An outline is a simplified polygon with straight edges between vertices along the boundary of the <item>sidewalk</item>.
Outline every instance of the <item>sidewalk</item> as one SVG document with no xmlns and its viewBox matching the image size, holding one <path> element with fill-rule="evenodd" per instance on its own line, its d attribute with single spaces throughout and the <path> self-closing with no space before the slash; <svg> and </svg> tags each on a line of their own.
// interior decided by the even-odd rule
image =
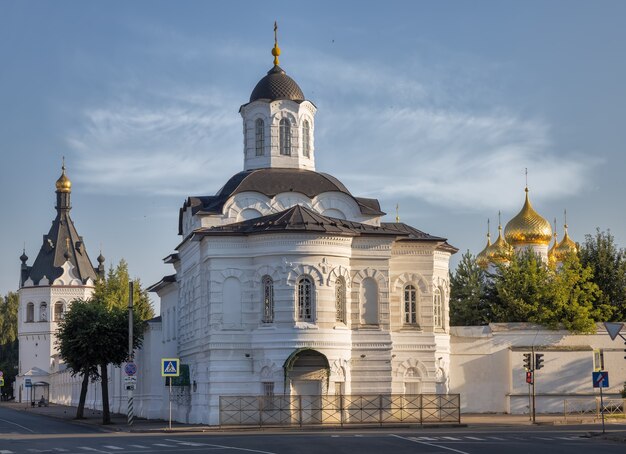
<svg viewBox="0 0 626 454">
<path fill-rule="evenodd" d="M 76 407 L 52 404 L 47 407 L 31 407 L 28 403 L 0 402 L 1 407 L 62 419 L 75 424 L 95 426 L 104 431 L 123 432 L 169 432 L 169 421 L 159 420 L 148 420 L 140 418 L 136 418 L 132 426 L 128 425 L 126 415 L 111 413 L 111 425 L 102 425 L 102 412 L 98 410 L 85 409 L 84 413 L 85 419 L 75 421 Z M 528 415 L 490 414 L 462 414 L 460 423 L 434 423 L 424 424 L 423 428 L 460 427 L 496 427 L 529 426 L 533 425 Z M 261 429 L 257 426 L 231 427 L 222 427 L 197 424 L 187 424 L 172 422 L 171 431 L 180 432 L 210 432 L 266 430 L 271 428 Z M 599 421 L 592 417 L 572 417 L 565 420 L 563 415 L 538 415 L 536 419 L 536 425 L 566 425 L 597 424 L 600 431 Z M 299 430 L 299 427 L 272 427 L 271 430 Z M 423 427 L 418 424 L 399 424 L 398 427 Z M 619 429 L 623 430 L 626 425 L 626 421 L 620 420 L 618 424 Z M 610 420 L 606 420 L 609 430 L 613 424 Z M 345 429 L 356 429 L 357 427 L 346 425 Z M 303 429 L 318 429 L 314 427 L 306 427 Z M 367 426 L 371 428 L 379 428 L 379 426 Z"/>
</svg>

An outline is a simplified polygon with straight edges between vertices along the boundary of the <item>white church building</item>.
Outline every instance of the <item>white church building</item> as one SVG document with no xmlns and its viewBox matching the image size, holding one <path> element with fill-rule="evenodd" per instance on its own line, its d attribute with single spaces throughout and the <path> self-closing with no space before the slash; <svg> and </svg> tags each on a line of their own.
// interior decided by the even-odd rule
<svg viewBox="0 0 626 454">
<path fill-rule="evenodd" d="M 337 178 L 315 170 L 315 105 L 305 97 L 299 86 L 278 64 L 279 48 L 274 45 L 274 65 L 253 89 L 248 102 L 240 107 L 243 137 L 243 170 L 230 178 L 215 195 L 189 197 L 180 209 L 177 247 L 165 260 L 175 271 L 150 288 L 160 299 L 161 315 L 147 323 L 143 349 L 137 353 L 138 385 L 135 395 L 135 413 L 146 418 L 167 418 L 168 392 L 160 373 L 160 358 L 179 357 L 185 375 L 176 391 L 174 419 L 184 422 L 220 425 L 220 396 L 377 395 L 460 394 L 462 411 L 527 413 L 522 355 L 530 347 L 545 351 L 547 380 L 537 400 L 550 412 L 566 399 L 594 397 L 590 378 L 595 348 L 618 351 L 603 330 L 592 336 L 575 336 L 524 325 L 449 328 L 449 262 L 456 249 L 444 239 L 400 222 L 385 222 L 378 200 L 354 196 Z M 20 373 L 17 386 L 23 391 L 27 374 L 40 374 L 36 381 L 50 384 L 50 401 L 76 405 L 81 379 L 71 377 L 55 355 L 54 342 L 55 321 L 73 298 L 89 296 L 99 272 L 103 272 L 103 257 L 94 269 L 69 217 L 69 184 L 57 181 L 57 217 L 32 268 L 23 255 L 20 295 Z M 109 376 L 113 411 L 127 412 L 122 370 L 116 369 Z M 615 396 L 626 378 L 626 368 L 615 353 L 604 355 L 615 374 L 611 391 Z M 87 406 L 99 407 L 99 390 L 91 386 Z M 576 375 L 576 387 L 558 380 L 565 370 Z"/>
</svg>

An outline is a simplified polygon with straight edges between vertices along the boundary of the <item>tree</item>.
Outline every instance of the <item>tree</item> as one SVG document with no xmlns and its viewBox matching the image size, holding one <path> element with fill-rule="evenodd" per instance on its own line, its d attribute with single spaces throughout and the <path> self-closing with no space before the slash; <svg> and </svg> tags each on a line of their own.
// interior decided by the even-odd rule
<svg viewBox="0 0 626 454">
<path fill-rule="evenodd" d="M 130 278 L 126 261 L 122 259 L 119 263 L 116 268 L 110 267 L 107 274 L 106 279 L 97 281 L 93 297 L 100 300 L 104 301 L 108 308 L 117 307 L 127 308 L 129 300 L 129 284 Z M 133 301 L 134 313 L 138 316 L 140 320 L 144 321 L 154 317 L 154 311 L 149 299 L 147 291 L 142 289 L 140 279 L 133 279 Z"/>
<path fill-rule="evenodd" d="M 491 319 L 492 311 L 489 302 L 486 297 L 486 272 L 478 266 L 473 256 L 468 250 L 462 257 L 455 273 L 452 274 L 450 278 L 451 285 L 450 300 L 450 323 L 452 326 L 475 325 L 483 325 L 488 324 Z"/>
<path fill-rule="evenodd" d="M 126 308 L 118 307 L 108 308 L 105 300 L 94 298 L 87 300 L 77 300 L 73 302 L 64 319 L 60 324 L 57 336 L 57 343 L 60 355 L 72 371 L 72 375 L 81 374 L 83 378 L 77 418 L 82 418 L 88 383 L 89 379 L 100 379 L 102 390 L 103 416 L 103 424 L 110 424 L 110 416 L 108 392 L 108 374 L 107 365 L 112 364 L 119 367 L 128 357 L 128 312 Z M 138 348 L 142 345 L 143 333 L 143 321 L 133 313 L 133 348 Z"/>
<path fill-rule="evenodd" d="M 4 374 L 5 385 L 2 391 L 5 396 L 10 395 L 18 368 L 18 358 L 19 352 L 17 336 L 17 321 L 19 301 L 18 294 L 14 292 L 10 292 L 4 297 L 0 296 L 0 369 Z"/>
<path fill-rule="evenodd" d="M 97 366 L 94 340 L 103 335 L 99 321 L 105 319 L 107 315 L 104 306 L 99 304 L 93 304 L 88 300 L 74 300 L 64 318 L 59 324 L 56 343 L 61 357 L 70 369 L 72 376 L 79 375 L 83 376 L 76 419 L 82 419 L 84 414 L 84 407 L 90 378 L 95 379 L 99 376 Z"/>
<path fill-rule="evenodd" d="M 585 242 L 581 245 L 579 254 L 582 265 L 591 268 L 594 276 L 593 280 L 603 293 L 598 299 L 597 304 L 602 306 L 609 305 L 614 309 L 610 321 L 626 321 L 626 251 L 617 247 L 612 234 L 608 230 L 604 232 L 597 228 L 595 236 L 589 234 L 585 235 Z"/>
<path fill-rule="evenodd" d="M 114 270 L 111 266 L 105 279 L 98 280 L 92 297 L 86 301 L 80 300 L 73 302 L 62 323 L 58 335 L 58 343 L 61 356 L 72 370 L 72 374 L 81 374 L 83 378 L 77 418 L 82 417 L 89 379 L 100 379 L 102 388 L 103 416 L 103 424 L 110 424 L 110 415 L 108 393 L 108 373 L 107 366 L 111 364 L 118 366 L 128 359 L 128 322 L 129 278 L 127 264 L 123 259 Z M 154 313 L 146 292 L 142 288 L 139 280 L 135 278 L 133 297 L 133 349 L 142 345 L 144 321 L 153 317 Z"/>
</svg>

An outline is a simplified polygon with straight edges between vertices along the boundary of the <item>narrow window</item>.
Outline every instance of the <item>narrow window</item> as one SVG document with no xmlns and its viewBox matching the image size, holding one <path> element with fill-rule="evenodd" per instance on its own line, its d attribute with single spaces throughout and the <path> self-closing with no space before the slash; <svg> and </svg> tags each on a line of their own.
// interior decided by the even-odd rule
<svg viewBox="0 0 626 454">
<path fill-rule="evenodd" d="M 300 321 L 313 321 L 313 316 L 312 297 L 313 285 L 311 279 L 307 277 L 303 277 L 298 281 L 297 290 L 297 319 Z"/>
<path fill-rule="evenodd" d="M 407 285 L 404 289 L 404 324 L 417 324 L 416 288 L 412 285 Z"/>
<path fill-rule="evenodd" d="M 64 306 L 63 302 L 60 302 L 60 301 L 55 303 L 54 310 L 54 320 L 58 322 L 59 321 L 63 320 L 64 316 Z"/>
<path fill-rule="evenodd" d="M 264 276 L 262 281 L 263 293 L 263 317 L 262 319 L 263 323 L 272 323 L 274 318 L 274 299 L 273 282 L 272 278 L 268 276 Z"/>
<path fill-rule="evenodd" d="M 263 410 L 270 411 L 275 409 L 274 401 L 274 382 L 262 382 L 263 402 Z"/>
<path fill-rule="evenodd" d="M 442 295 L 440 289 L 434 289 L 433 313 L 433 319 L 434 327 L 439 328 L 443 328 L 442 305 Z"/>
<path fill-rule="evenodd" d="M 335 285 L 336 307 L 336 321 L 344 323 L 346 322 L 346 290 L 345 279 L 341 276 L 337 278 Z"/>
<path fill-rule="evenodd" d="M 26 322 L 34 322 L 34 303 L 30 302 L 27 304 L 26 313 Z"/>
<path fill-rule="evenodd" d="M 343 396 L 344 394 L 344 382 L 335 382 L 335 395 L 338 396 Z"/>
<path fill-rule="evenodd" d="M 43 302 L 40 305 L 40 314 L 39 321 L 46 321 L 48 320 L 47 313 L 47 303 Z"/>
<path fill-rule="evenodd" d="M 282 155 L 291 156 L 291 125 L 288 119 L 284 118 L 280 120 L 279 126 L 280 146 L 280 154 Z"/>
<path fill-rule="evenodd" d="M 256 156 L 262 156 L 264 148 L 264 121 L 261 119 L 257 119 L 255 122 L 255 150 Z"/>
<path fill-rule="evenodd" d="M 310 156 L 310 126 L 308 120 L 303 121 L 303 154 L 306 158 Z"/>
</svg>

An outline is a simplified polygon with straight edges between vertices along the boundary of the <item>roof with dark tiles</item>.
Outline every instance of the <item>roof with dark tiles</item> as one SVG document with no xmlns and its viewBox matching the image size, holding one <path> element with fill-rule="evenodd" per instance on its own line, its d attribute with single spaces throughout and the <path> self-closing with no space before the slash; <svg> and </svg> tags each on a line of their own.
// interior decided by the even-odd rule
<svg viewBox="0 0 626 454">
<path fill-rule="evenodd" d="M 223 206 L 229 198 L 239 193 L 251 191 L 261 193 L 271 198 L 281 193 L 295 192 L 303 194 L 310 198 L 326 192 L 341 192 L 352 198 L 358 205 L 361 213 L 365 215 L 380 216 L 386 214 L 381 211 L 378 200 L 369 198 L 354 197 L 349 191 L 338 179 L 329 174 L 303 169 L 275 168 L 264 168 L 239 172 L 230 178 L 215 196 L 209 196 L 189 197 L 181 209 L 179 219 L 179 234 L 182 234 L 182 215 L 185 210 L 190 208 L 193 213 L 217 214 L 222 213 Z"/>
</svg>

